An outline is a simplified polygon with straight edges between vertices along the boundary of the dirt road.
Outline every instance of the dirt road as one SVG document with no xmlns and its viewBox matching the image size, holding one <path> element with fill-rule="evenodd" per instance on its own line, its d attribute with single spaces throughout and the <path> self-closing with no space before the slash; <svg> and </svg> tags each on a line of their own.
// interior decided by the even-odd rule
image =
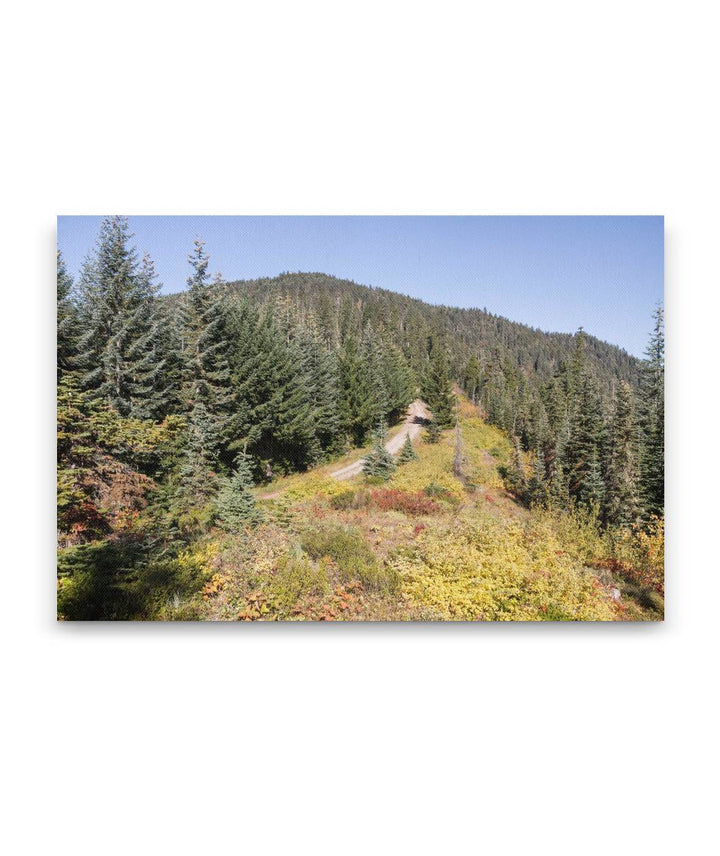
<svg viewBox="0 0 720 856">
<path fill-rule="evenodd" d="M 406 433 L 413 440 L 418 437 L 426 420 L 430 419 L 430 414 L 425 405 L 419 398 L 410 404 L 405 422 L 401 430 L 385 444 L 385 448 L 392 454 L 398 453 L 404 444 Z M 363 458 L 360 459 L 328 475 L 337 480 L 345 480 L 359 474 L 362 470 Z"/>
</svg>

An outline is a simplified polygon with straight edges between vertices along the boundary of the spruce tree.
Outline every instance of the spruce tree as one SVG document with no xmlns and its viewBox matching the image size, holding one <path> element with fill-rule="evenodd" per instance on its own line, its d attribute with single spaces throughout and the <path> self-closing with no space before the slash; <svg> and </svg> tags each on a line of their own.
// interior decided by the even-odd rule
<svg viewBox="0 0 720 856">
<path fill-rule="evenodd" d="M 301 357 L 294 343 L 287 344 L 277 337 L 274 341 L 275 366 L 274 381 L 276 390 L 275 404 L 271 412 L 272 420 L 272 433 L 276 456 L 284 471 L 303 470 L 317 462 L 322 454 L 316 431 L 315 413 L 312 404 L 312 382 L 303 369 Z"/>
<path fill-rule="evenodd" d="M 525 470 L 520 442 L 518 436 L 513 436 L 513 449 L 510 467 L 502 467 L 502 472 L 506 486 L 519 498 L 524 500 L 527 486 Z"/>
<path fill-rule="evenodd" d="M 237 532 L 245 526 L 258 523 L 262 516 L 256 505 L 252 490 L 254 486 L 251 461 L 248 455 L 243 451 L 237 456 L 235 472 L 226 481 L 218 496 L 217 507 L 218 516 L 224 528 L 232 532 Z"/>
<path fill-rule="evenodd" d="M 384 416 L 387 421 L 392 424 L 398 421 L 406 412 L 409 405 L 415 396 L 415 390 L 416 384 L 412 373 L 403 355 L 396 347 L 383 345 L 382 364 L 382 375 L 386 398 L 386 408 Z"/>
<path fill-rule="evenodd" d="M 598 398 L 591 378 L 587 377 L 581 389 L 575 398 L 569 421 L 569 437 L 564 449 L 564 466 L 567 475 L 570 495 L 580 504 L 589 508 L 601 505 L 604 497 L 604 488 L 601 465 L 601 446 L 604 427 Z"/>
<path fill-rule="evenodd" d="M 177 479 L 171 492 L 170 510 L 182 529 L 191 530 L 208 527 L 212 519 L 213 513 L 211 506 L 217 491 L 217 453 L 218 443 L 213 419 L 208 413 L 204 405 L 200 401 L 194 407 L 190 414 L 187 425 L 187 437 Z"/>
<path fill-rule="evenodd" d="M 288 343 L 269 314 L 261 320 L 256 311 L 244 305 L 238 309 L 236 324 L 236 351 L 234 356 L 233 383 L 235 395 L 235 411 L 232 423 L 235 448 L 247 445 L 248 450 L 258 462 L 265 475 L 271 475 L 275 467 L 284 472 L 307 468 L 319 458 L 321 451 L 316 434 L 311 385 L 302 357 L 295 342 Z"/>
<path fill-rule="evenodd" d="M 316 330 L 303 329 L 297 343 L 303 370 L 308 380 L 310 398 L 317 441 L 321 450 L 327 454 L 335 454 L 340 452 L 344 445 L 344 433 L 340 397 L 339 366 L 336 352 L 328 348 Z"/>
<path fill-rule="evenodd" d="M 356 446 L 360 446 L 385 412 L 385 393 L 380 376 L 380 367 L 374 363 L 372 347 L 365 344 L 362 353 L 356 337 L 350 336 L 344 342 L 339 355 L 340 390 L 342 414 L 345 429 Z M 372 379 L 373 368 L 376 375 Z"/>
<path fill-rule="evenodd" d="M 129 327 L 133 332 L 133 338 L 127 349 L 127 357 L 131 370 L 128 385 L 131 401 L 129 414 L 133 417 L 143 419 L 161 419 L 167 411 L 167 380 L 165 374 L 165 355 L 162 345 L 164 319 L 159 310 L 157 298 L 161 286 L 155 282 L 157 277 L 152 259 L 145 253 L 136 276 L 136 286 L 139 297 L 135 311 L 129 320 Z"/>
<path fill-rule="evenodd" d="M 613 416 L 610 431 L 607 473 L 607 490 L 605 500 L 605 519 L 612 524 L 626 526 L 636 523 L 639 511 L 638 493 L 637 428 L 635 421 L 632 392 L 628 383 L 620 381 L 617 389 Z"/>
<path fill-rule="evenodd" d="M 148 392 L 151 387 L 147 354 L 151 347 L 151 331 L 157 287 L 152 283 L 151 264 L 147 258 L 142 268 L 138 267 L 136 250 L 130 243 L 131 235 L 126 217 L 108 217 L 103 222 L 95 254 L 87 259 L 82 270 L 79 285 L 79 325 L 82 332 L 78 339 L 74 365 L 80 370 L 83 387 L 125 416 L 144 414 Z"/>
<path fill-rule="evenodd" d="M 546 476 L 546 463 L 544 457 L 544 449 L 539 445 L 535 450 L 532 465 L 532 471 L 525 490 L 526 500 L 529 505 L 546 505 L 549 494 L 549 488 Z"/>
<path fill-rule="evenodd" d="M 373 446 L 371 451 L 363 460 L 362 472 L 368 477 L 385 480 L 390 479 L 396 468 L 396 463 L 393 457 L 387 450 L 385 446 L 385 441 L 386 431 L 384 423 L 381 423 L 373 434 Z"/>
<path fill-rule="evenodd" d="M 373 427 L 386 420 L 394 407 L 386 382 L 386 357 L 383 346 L 371 329 L 367 328 L 364 332 L 360 349 L 361 371 L 363 386 L 365 393 L 365 399 L 361 414 L 365 428 L 365 434 L 369 433 Z"/>
<path fill-rule="evenodd" d="M 233 395 L 231 379 L 232 345 L 232 323 L 228 306 L 225 300 L 224 283 L 219 273 L 210 283 L 209 266 L 210 258 L 206 252 L 204 242 L 198 237 L 188 258 L 192 271 L 187 280 L 188 288 L 188 303 L 186 313 L 186 337 L 189 354 L 188 364 L 190 389 L 187 398 L 194 403 L 201 401 L 216 421 L 220 443 L 229 441 L 228 425 L 233 403 Z"/>
<path fill-rule="evenodd" d="M 408 433 L 406 433 L 405 438 L 397 463 L 401 465 L 418 459 L 418 455 L 413 446 L 412 442 Z"/>
<path fill-rule="evenodd" d="M 442 429 L 434 419 L 431 419 L 426 426 L 425 438 L 427 443 L 434 444 L 439 443 L 442 433 Z"/>
<path fill-rule="evenodd" d="M 429 354 L 422 382 L 422 396 L 432 413 L 434 422 L 441 428 L 451 427 L 453 419 L 453 394 L 445 347 L 436 339 L 432 339 Z"/>
<path fill-rule="evenodd" d="M 72 295 L 73 280 L 68 273 L 62 253 L 58 249 L 57 254 L 57 378 L 58 384 L 64 372 L 71 371 L 77 333 L 76 324 L 76 308 L 73 302 Z"/>
<path fill-rule="evenodd" d="M 577 347 L 569 371 L 569 387 L 570 403 L 568 425 L 568 437 L 563 449 L 563 466 L 567 477 L 570 496 L 579 504 L 590 509 L 597 509 L 603 504 L 605 490 L 602 468 L 605 436 L 605 426 L 596 379 L 589 369 L 585 357 L 586 340 L 582 328 L 578 334 Z"/>
<path fill-rule="evenodd" d="M 655 323 L 642 369 L 640 389 L 640 421 L 641 437 L 640 482 L 642 503 L 645 516 L 662 515 L 664 510 L 664 319 L 662 307 L 658 307 L 654 315 Z"/>
</svg>

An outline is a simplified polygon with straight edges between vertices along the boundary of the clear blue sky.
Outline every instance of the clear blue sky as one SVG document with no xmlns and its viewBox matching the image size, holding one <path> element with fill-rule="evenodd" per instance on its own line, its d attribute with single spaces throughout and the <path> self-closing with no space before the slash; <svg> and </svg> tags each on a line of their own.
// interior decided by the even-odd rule
<svg viewBox="0 0 720 856">
<path fill-rule="evenodd" d="M 430 302 L 465 307 L 487 307 L 488 311 L 549 331 L 573 332 L 581 325 L 590 333 L 642 356 L 652 323 L 651 313 L 664 294 L 664 226 L 662 217 L 484 217 L 432 217 L 418 216 L 378 217 L 129 216 L 138 249 L 152 255 L 165 293 L 183 289 L 188 272 L 187 255 L 197 234 L 205 240 L 213 272 L 220 271 L 227 280 L 273 276 L 285 270 L 322 272 L 407 294 Z M 93 216 L 58 217 L 58 243 L 71 273 L 75 276 L 98 234 L 101 218 Z"/>
</svg>

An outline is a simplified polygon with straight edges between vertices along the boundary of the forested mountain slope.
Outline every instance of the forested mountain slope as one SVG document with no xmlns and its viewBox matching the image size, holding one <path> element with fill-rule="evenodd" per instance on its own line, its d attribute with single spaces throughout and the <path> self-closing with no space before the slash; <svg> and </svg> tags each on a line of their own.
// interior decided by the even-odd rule
<svg viewBox="0 0 720 856">
<path fill-rule="evenodd" d="M 584 334 L 546 334 L 479 310 L 453 309 L 318 274 L 288 274 L 272 279 L 227 284 L 210 270 L 210 257 L 199 237 L 191 248 L 186 292 L 162 297 L 151 257 L 139 257 L 124 217 L 105 219 L 95 246 L 74 283 L 58 253 L 57 302 L 59 610 L 65 618 L 153 617 L 184 614 L 168 603 L 197 597 L 210 567 L 203 552 L 221 530 L 231 550 L 243 545 L 264 516 L 256 501 L 256 488 L 288 478 L 301 478 L 303 497 L 323 495 L 316 478 L 322 467 L 352 465 L 363 448 L 362 478 L 376 484 L 393 481 L 400 494 L 360 495 L 351 501 L 391 503 L 387 511 L 411 516 L 437 496 L 466 496 L 469 526 L 484 486 L 464 464 L 470 446 L 485 484 L 499 478 L 512 501 L 506 508 L 514 518 L 517 508 L 552 511 L 553 527 L 578 514 L 608 547 L 603 557 L 637 580 L 640 566 L 653 567 L 653 586 L 661 587 L 655 559 L 647 565 L 645 544 L 660 545 L 664 504 L 664 345 L 662 311 L 658 309 L 645 362 Z M 387 427 L 399 425 L 416 397 L 428 408 L 418 463 L 409 437 L 397 458 L 385 447 Z M 303 561 L 283 568 L 324 579 L 324 566 Z M 291 509 L 283 506 L 276 514 L 280 540 Z M 342 549 L 365 551 L 356 532 Z M 584 580 L 581 567 L 562 584 Z M 328 508 L 303 508 L 302 513 L 325 514 Z M 627 542 L 639 547 L 627 554 L 618 547 Z M 408 493 L 407 472 L 419 476 Z M 573 606 L 569 617 L 585 615 Z"/>
<path fill-rule="evenodd" d="M 372 329 L 380 336 L 400 345 L 415 369 L 420 369 L 426 357 L 428 339 L 440 337 L 448 350 L 451 373 L 458 378 L 462 378 L 471 355 L 476 355 L 482 368 L 499 361 L 505 369 L 546 380 L 571 358 L 574 351 L 574 334 L 548 333 L 507 319 L 483 309 L 466 309 L 443 305 L 432 305 L 402 294 L 341 279 L 321 273 L 285 273 L 277 277 L 227 283 L 228 292 L 237 296 L 245 296 L 257 305 L 269 307 L 283 305 L 296 317 L 313 317 L 326 341 L 338 346 L 350 335 L 361 337 L 364 330 Z M 591 336 L 586 336 L 587 357 L 603 386 L 609 388 L 614 379 L 622 379 L 634 386 L 638 383 L 640 361 L 619 348 Z"/>
</svg>

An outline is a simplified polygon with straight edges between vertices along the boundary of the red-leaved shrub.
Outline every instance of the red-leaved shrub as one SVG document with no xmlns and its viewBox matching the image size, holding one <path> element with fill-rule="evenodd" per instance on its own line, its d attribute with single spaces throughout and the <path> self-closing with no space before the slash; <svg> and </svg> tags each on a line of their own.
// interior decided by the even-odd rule
<svg viewBox="0 0 720 856">
<path fill-rule="evenodd" d="M 411 516 L 433 514 L 440 511 L 440 507 L 437 503 L 422 492 L 412 492 L 388 488 L 369 491 L 368 504 L 381 510 L 396 510 Z"/>
</svg>

